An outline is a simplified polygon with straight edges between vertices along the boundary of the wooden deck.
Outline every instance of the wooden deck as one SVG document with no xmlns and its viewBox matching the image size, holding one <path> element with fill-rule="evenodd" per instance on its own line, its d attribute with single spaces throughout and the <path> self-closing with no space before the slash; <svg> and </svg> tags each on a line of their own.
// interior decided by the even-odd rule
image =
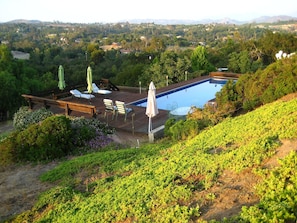
<svg viewBox="0 0 297 223">
<path fill-rule="evenodd" d="M 113 127 L 117 130 L 121 130 L 136 133 L 148 133 L 148 118 L 145 113 L 146 108 L 137 106 L 130 104 L 138 100 L 145 99 L 147 98 L 147 91 L 143 91 L 142 93 L 133 93 L 129 91 L 119 90 L 121 91 L 114 91 L 110 94 L 103 95 L 94 93 L 95 98 L 89 100 L 81 98 L 76 98 L 71 96 L 61 99 L 59 99 L 67 102 L 82 103 L 80 104 L 92 105 L 96 107 L 97 114 L 96 118 L 103 122 L 107 122 L 109 126 Z M 112 120 L 112 114 L 107 112 L 107 117 L 104 117 L 105 107 L 103 101 L 104 98 L 112 99 L 114 101 L 116 100 L 123 101 L 128 105 L 126 106 L 132 108 L 135 114 L 132 123 L 132 116 L 130 113 L 127 117 L 127 122 L 124 121 L 124 116 L 118 114 L 118 118 Z M 157 128 L 160 126 L 164 125 L 169 116 L 169 112 L 167 110 L 163 110 L 159 109 L 159 114 L 152 118 L 153 129 Z M 175 84 L 156 90 L 156 94 L 168 91 L 185 85 L 199 81 L 209 78 L 209 76 L 205 76 Z M 48 108 L 55 113 L 63 113 L 66 111 L 61 108 L 55 106 Z M 81 113 L 76 111 L 72 111 L 70 115 L 81 117 L 79 116 L 91 117 L 91 115 L 85 113 Z"/>
</svg>

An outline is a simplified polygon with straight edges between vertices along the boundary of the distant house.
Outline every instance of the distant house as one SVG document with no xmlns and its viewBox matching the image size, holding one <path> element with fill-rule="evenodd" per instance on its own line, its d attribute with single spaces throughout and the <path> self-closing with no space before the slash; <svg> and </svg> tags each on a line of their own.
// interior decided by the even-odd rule
<svg viewBox="0 0 297 223">
<path fill-rule="evenodd" d="M 11 51 L 12 54 L 14 59 L 28 60 L 30 59 L 30 55 L 29 53 L 25 53 L 20 51 Z"/>
<path fill-rule="evenodd" d="M 131 52 L 131 50 L 126 49 L 122 49 L 119 51 L 123 54 L 130 54 Z"/>
<path fill-rule="evenodd" d="M 114 42 L 110 45 L 107 45 L 101 46 L 101 49 L 105 50 L 103 51 L 108 51 L 113 49 L 117 50 L 121 48 L 121 45 L 118 43 Z"/>
<path fill-rule="evenodd" d="M 228 68 L 226 67 L 219 67 L 221 68 L 217 68 L 217 71 L 221 72 L 226 71 L 228 71 Z"/>
</svg>

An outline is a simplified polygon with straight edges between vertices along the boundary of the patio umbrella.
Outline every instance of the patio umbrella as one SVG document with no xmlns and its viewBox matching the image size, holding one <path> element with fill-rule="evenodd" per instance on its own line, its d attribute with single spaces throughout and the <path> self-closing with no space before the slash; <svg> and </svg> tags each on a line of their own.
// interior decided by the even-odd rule
<svg viewBox="0 0 297 223">
<path fill-rule="evenodd" d="M 64 76 L 64 69 L 62 65 L 60 65 L 58 71 L 58 77 L 59 81 L 58 83 L 58 87 L 60 90 L 64 90 L 64 89 L 66 86 Z"/>
<path fill-rule="evenodd" d="M 92 85 L 92 70 L 90 66 L 87 68 L 87 89 L 88 93 L 92 93 L 93 90 Z"/>
<path fill-rule="evenodd" d="M 146 114 L 149 118 L 148 131 L 149 135 L 152 131 L 152 118 L 158 114 L 159 112 L 157 107 L 156 98 L 156 89 L 153 82 L 151 82 L 149 86 L 147 101 Z"/>
</svg>

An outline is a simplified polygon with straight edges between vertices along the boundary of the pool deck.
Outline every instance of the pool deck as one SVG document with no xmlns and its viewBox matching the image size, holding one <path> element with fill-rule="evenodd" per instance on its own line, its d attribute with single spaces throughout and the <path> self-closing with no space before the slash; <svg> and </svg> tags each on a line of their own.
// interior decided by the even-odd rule
<svg viewBox="0 0 297 223">
<path fill-rule="evenodd" d="M 143 91 L 142 93 L 134 93 L 127 91 L 121 90 L 119 91 L 114 91 L 110 94 L 98 94 L 94 93 L 95 96 L 96 97 L 90 100 L 80 98 L 76 98 L 71 96 L 61 100 L 68 101 L 79 103 L 95 105 L 98 113 L 96 118 L 103 122 L 107 122 L 109 126 L 113 127 L 117 130 L 120 130 L 133 133 L 134 134 L 148 134 L 148 122 L 149 120 L 145 113 L 146 108 L 137 106 L 130 104 L 136 101 L 147 98 L 147 91 Z M 107 117 L 104 118 L 105 108 L 103 101 L 104 98 L 112 99 L 114 101 L 118 100 L 126 103 L 128 107 L 132 108 L 135 115 L 132 123 L 132 115 L 130 112 L 125 123 L 123 115 L 118 115 L 118 118 L 112 120 L 112 114 L 107 112 Z M 162 93 L 190 84 L 210 78 L 210 76 L 204 76 L 193 79 L 170 85 L 156 90 L 156 94 Z M 164 125 L 169 116 L 169 111 L 159 109 L 159 114 L 152 118 L 152 125 L 154 130 L 160 126 Z M 90 117 L 88 115 L 73 111 L 70 116 L 81 116 Z M 64 110 L 55 109 L 54 112 L 57 113 L 64 113 Z"/>
</svg>

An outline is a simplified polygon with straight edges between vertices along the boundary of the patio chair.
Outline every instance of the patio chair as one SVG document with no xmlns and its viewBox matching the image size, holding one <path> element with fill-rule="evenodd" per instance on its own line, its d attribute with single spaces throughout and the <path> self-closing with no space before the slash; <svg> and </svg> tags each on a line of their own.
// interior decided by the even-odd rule
<svg viewBox="0 0 297 223">
<path fill-rule="evenodd" d="M 83 93 L 76 89 L 72 89 L 74 90 L 70 90 L 70 92 L 72 95 L 73 96 L 79 98 L 83 98 L 87 99 L 91 100 L 90 99 L 95 97 L 94 95 L 90 94 Z"/>
<path fill-rule="evenodd" d="M 110 99 L 103 99 L 104 105 L 105 105 L 105 109 L 104 118 L 106 118 L 107 112 L 113 113 L 112 114 L 112 120 L 113 120 L 115 115 L 117 111 L 117 107 L 114 105 L 112 100 Z"/>
<path fill-rule="evenodd" d="M 101 89 L 94 83 L 92 83 L 93 93 L 106 94 L 110 94 L 111 92 L 112 91 Z"/>
<path fill-rule="evenodd" d="M 126 107 L 126 106 L 125 102 L 119 101 L 115 101 L 115 103 L 117 108 L 116 119 L 119 113 L 120 114 L 125 116 L 124 121 L 128 120 L 127 119 L 127 115 L 134 110 L 131 108 Z M 134 113 L 133 114 L 134 116 Z"/>
</svg>

